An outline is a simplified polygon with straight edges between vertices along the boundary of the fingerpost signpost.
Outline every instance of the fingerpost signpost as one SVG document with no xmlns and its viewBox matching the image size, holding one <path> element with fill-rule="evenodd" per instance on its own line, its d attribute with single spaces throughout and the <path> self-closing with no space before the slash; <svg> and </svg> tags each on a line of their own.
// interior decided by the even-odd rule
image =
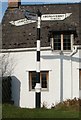
<svg viewBox="0 0 81 120">
<path fill-rule="evenodd" d="M 41 106 L 41 90 L 40 75 L 40 35 L 41 21 L 54 21 L 63 20 L 70 16 L 72 13 L 60 14 L 45 14 L 41 15 L 41 13 L 38 9 L 37 13 L 31 12 L 27 10 L 26 9 L 25 16 L 26 18 L 25 19 L 21 19 L 16 21 L 10 21 L 10 24 L 17 26 L 19 26 L 32 23 L 37 22 L 37 49 L 36 54 L 37 52 L 36 61 L 36 76 L 37 74 L 36 79 L 35 94 L 35 108 L 40 108 Z"/>
</svg>

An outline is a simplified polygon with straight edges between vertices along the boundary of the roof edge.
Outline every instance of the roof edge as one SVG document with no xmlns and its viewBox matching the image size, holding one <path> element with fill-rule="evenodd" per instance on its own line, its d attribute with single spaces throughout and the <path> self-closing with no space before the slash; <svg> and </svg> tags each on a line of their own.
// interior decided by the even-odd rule
<svg viewBox="0 0 81 120">
<path fill-rule="evenodd" d="M 20 6 L 36 6 L 49 5 L 55 5 L 53 4 L 58 5 L 64 5 L 77 4 L 81 4 L 81 2 L 72 2 L 74 3 L 69 2 L 59 3 L 39 3 L 41 2 L 35 3 L 36 2 L 32 3 L 30 2 L 28 3 L 27 1 L 27 4 L 22 4 L 22 2 Z"/>
</svg>

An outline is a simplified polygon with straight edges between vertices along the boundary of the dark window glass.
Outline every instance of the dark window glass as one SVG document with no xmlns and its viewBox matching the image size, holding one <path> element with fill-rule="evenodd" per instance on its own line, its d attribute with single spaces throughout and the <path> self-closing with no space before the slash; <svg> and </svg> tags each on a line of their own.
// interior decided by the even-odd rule
<svg viewBox="0 0 81 120">
<path fill-rule="evenodd" d="M 31 73 L 30 71 L 30 80 L 31 84 L 30 84 L 33 90 L 35 88 L 36 82 L 36 72 L 32 71 Z"/>
<path fill-rule="evenodd" d="M 41 84 L 42 88 L 47 88 L 47 72 L 41 72 Z"/>
<path fill-rule="evenodd" d="M 67 35 L 63 35 L 63 50 L 71 50 L 71 44 L 70 35 L 66 34 Z"/>
<path fill-rule="evenodd" d="M 54 34 L 54 50 L 61 50 L 61 35 L 60 34 L 56 34 L 55 36 Z"/>
</svg>

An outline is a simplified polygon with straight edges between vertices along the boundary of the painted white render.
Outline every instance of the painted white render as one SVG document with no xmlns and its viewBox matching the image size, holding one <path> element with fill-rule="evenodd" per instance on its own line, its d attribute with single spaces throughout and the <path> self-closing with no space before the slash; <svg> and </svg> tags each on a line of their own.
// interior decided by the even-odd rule
<svg viewBox="0 0 81 120">
<path fill-rule="evenodd" d="M 49 90 L 42 90 L 41 93 L 41 107 L 43 104 L 43 102 L 46 102 L 47 106 L 50 107 L 51 107 L 52 103 L 56 104 L 61 101 L 63 100 L 70 99 L 75 98 L 73 97 L 79 98 L 79 69 L 81 69 L 81 59 L 78 58 L 81 58 L 79 50 L 78 50 L 76 54 L 74 54 L 71 58 L 70 53 L 65 53 L 61 55 L 58 53 L 53 52 L 50 50 L 42 50 L 41 53 L 41 61 L 40 65 L 41 71 L 48 70 L 49 72 L 48 89 Z M 16 64 L 13 71 L 12 78 L 12 98 L 14 101 L 15 105 L 22 107 L 33 108 L 35 108 L 35 91 L 29 91 L 29 71 L 36 71 L 36 51 L 34 50 L 30 51 L 26 51 L 18 52 L 20 51 L 14 52 L 10 52 L 10 57 L 14 57 L 12 58 L 15 59 L 15 64 Z M 3 54 L 5 54 L 4 52 Z"/>
</svg>

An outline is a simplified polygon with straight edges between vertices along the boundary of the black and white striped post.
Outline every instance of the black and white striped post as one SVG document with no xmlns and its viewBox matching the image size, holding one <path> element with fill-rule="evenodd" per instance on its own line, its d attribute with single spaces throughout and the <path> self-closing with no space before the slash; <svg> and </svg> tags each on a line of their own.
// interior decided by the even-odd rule
<svg viewBox="0 0 81 120">
<path fill-rule="evenodd" d="M 37 12 L 38 17 L 37 18 L 37 54 L 36 58 L 37 62 L 36 60 L 37 63 L 36 70 L 37 77 L 35 89 L 35 106 L 36 108 L 40 108 L 41 106 L 41 90 L 40 77 L 40 28 L 41 18 L 41 14 L 39 10 Z"/>
</svg>

